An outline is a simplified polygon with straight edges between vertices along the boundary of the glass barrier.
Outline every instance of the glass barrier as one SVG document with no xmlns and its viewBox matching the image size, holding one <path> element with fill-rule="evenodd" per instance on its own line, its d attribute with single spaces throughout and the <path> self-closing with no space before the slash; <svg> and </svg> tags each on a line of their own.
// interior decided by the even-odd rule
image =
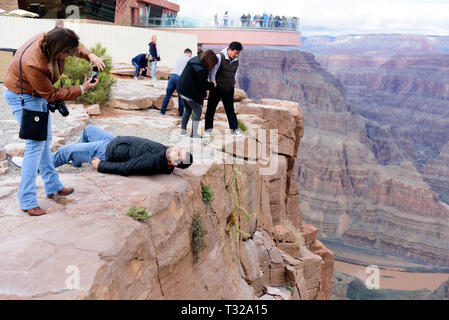
<svg viewBox="0 0 449 320">
<path fill-rule="evenodd" d="M 160 18 L 156 17 L 149 17 L 147 21 L 137 23 L 137 26 L 144 27 L 179 28 L 201 28 L 240 29 L 265 30 L 279 31 L 300 32 L 300 18 L 287 18 L 282 20 L 263 21 L 265 20 L 243 19 L 239 20 L 233 19 L 223 19 L 219 20 L 209 19 L 203 19 L 183 17 L 164 17 Z"/>
</svg>

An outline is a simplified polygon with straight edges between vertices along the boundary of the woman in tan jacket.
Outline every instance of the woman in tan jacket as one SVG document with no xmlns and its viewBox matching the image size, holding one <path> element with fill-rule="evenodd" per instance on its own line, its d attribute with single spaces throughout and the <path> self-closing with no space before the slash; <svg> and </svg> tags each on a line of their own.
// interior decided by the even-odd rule
<svg viewBox="0 0 449 320">
<path fill-rule="evenodd" d="M 69 56 L 77 56 L 90 62 L 92 66 L 97 65 L 99 69 L 103 71 L 104 65 L 103 60 L 79 45 L 79 37 L 71 30 L 63 28 L 56 28 L 46 33 L 35 36 L 18 49 L 8 68 L 4 81 L 4 96 L 7 103 L 11 108 L 16 119 L 21 125 L 22 109 L 20 98 L 20 79 L 19 60 L 21 55 L 23 96 L 25 104 L 25 109 L 47 112 L 47 103 L 54 101 L 74 100 L 98 83 L 98 78 L 93 84 L 90 78 L 82 85 L 57 90 L 53 85 L 60 77 L 64 70 L 65 58 Z M 74 190 L 73 188 L 65 188 L 59 180 L 52 161 L 50 150 L 52 135 L 50 114 L 49 114 L 47 140 L 45 141 L 26 140 L 26 148 L 21 171 L 21 182 L 18 193 L 19 202 L 22 210 L 33 216 L 39 216 L 47 213 L 38 206 L 36 195 L 36 178 L 38 170 L 44 182 L 45 190 L 48 197 L 63 196 L 71 194 Z"/>
</svg>

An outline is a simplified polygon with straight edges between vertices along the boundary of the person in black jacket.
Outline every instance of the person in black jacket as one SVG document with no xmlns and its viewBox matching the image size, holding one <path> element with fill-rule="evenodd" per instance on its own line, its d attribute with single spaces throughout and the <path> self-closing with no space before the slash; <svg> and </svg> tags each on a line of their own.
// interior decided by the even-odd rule
<svg viewBox="0 0 449 320">
<path fill-rule="evenodd" d="M 146 77 L 148 68 L 148 59 L 149 55 L 147 54 L 140 54 L 138 55 L 132 59 L 132 63 L 136 69 L 135 73 L 134 80 L 140 79 L 144 79 Z M 140 73 L 141 69 L 142 71 L 141 75 Z"/>
<path fill-rule="evenodd" d="M 192 126 L 191 138 L 201 138 L 201 136 L 197 133 L 201 117 L 204 99 L 206 95 L 206 91 L 214 88 L 214 84 L 208 81 L 209 73 L 212 68 L 217 64 L 218 59 L 212 50 L 208 50 L 202 54 L 201 57 L 197 56 L 189 60 L 178 81 L 177 88 L 178 93 L 182 99 L 185 108 L 181 125 L 181 136 L 187 136 L 187 125 L 192 111 L 194 112 Z"/>
<path fill-rule="evenodd" d="M 88 125 L 84 131 L 82 136 L 77 144 L 62 146 L 57 152 L 52 154 L 52 158 L 55 168 L 71 162 L 73 166 L 79 167 L 84 163 L 91 162 L 94 168 L 103 173 L 119 174 L 124 176 L 133 175 L 150 175 L 159 173 L 172 174 L 174 167 L 185 169 L 189 167 L 193 162 L 193 158 L 191 154 L 183 149 L 175 147 L 168 147 L 156 142 L 144 138 L 129 136 L 121 136 L 115 137 L 109 133 L 102 129 L 93 125 Z"/>
</svg>

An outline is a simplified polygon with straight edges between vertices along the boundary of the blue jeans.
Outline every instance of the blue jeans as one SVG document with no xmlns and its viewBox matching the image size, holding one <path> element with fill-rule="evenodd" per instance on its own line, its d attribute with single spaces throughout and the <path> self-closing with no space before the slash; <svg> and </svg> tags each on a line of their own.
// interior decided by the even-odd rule
<svg viewBox="0 0 449 320">
<path fill-rule="evenodd" d="M 157 60 L 153 60 L 152 62 L 151 60 L 151 74 L 152 80 L 156 80 L 156 74 Z"/>
<path fill-rule="evenodd" d="M 167 106 L 171 97 L 173 93 L 176 89 L 179 78 L 179 75 L 175 74 L 171 74 L 168 83 L 166 90 L 166 96 L 165 96 L 161 110 L 161 114 L 165 114 Z M 184 110 L 184 106 L 181 98 L 178 93 L 178 106 L 179 116 L 182 117 L 183 115 Z"/>
<path fill-rule="evenodd" d="M 38 169 L 44 184 L 46 194 L 52 194 L 59 191 L 64 188 L 55 169 L 51 156 L 50 150 L 52 138 L 51 121 L 51 117 L 49 114 L 47 140 L 43 141 L 25 140 L 26 147 L 21 172 L 21 181 L 18 193 L 19 202 L 22 210 L 26 210 L 34 208 L 38 206 L 36 195 L 36 180 Z M 4 87 L 4 98 L 11 109 L 19 125 L 21 124 L 22 108 L 20 100 L 20 95 L 13 92 Z M 28 94 L 24 94 L 25 108 L 30 110 L 47 112 L 47 103 L 46 99 L 33 97 Z"/>
<path fill-rule="evenodd" d="M 83 133 L 77 144 L 68 145 L 60 147 L 57 152 L 52 155 L 53 163 L 56 168 L 72 161 L 72 166 L 79 167 L 84 163 L 90 163 L 95 156 L 104 162 L 106 159 L 106 149 L 111 140 L 115 138 L 114 136 L 99 127 L 92 125 L 88 125 L 83 132 Z"/>
<path fill-rule="evenodd" d="M 136 68 L 135 74 L 134 77 L 139 77 L 140 73 L 140 69 L 142 69 L 136 62 L 132 61 L 133 66 Z M 141 76 L 144 77 L 146 77 L 147 73 L 147 69 L 144 69 L 142 72 Z"/>
</svg>

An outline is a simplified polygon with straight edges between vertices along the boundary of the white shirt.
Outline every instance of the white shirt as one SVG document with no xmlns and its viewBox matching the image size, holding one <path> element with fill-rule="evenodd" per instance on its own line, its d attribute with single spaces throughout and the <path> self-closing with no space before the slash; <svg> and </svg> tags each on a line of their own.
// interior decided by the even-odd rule
<svg viewBox="0 0 449 320">
<path fill-rule="evenodd" d="M 216 74 L 221 64 L 221 54 L 219 53 L 217 54 L 218 62 L 210 72 L 210 73 L 209 77 L 211 82 L 214 82 L 216 79 Z M 230 59 L 227 52 L 228 48 L 226 48 L 220 52 L 224 54 L 226 60 L 230 60 Z M 238 58 L 236 58 L 229 62 L 231 63 L 231 64 L 238 60 Z M 237 79 L 237 72 L 235 78 Z"/>
<path fill-rule="evenodd" d="M 186 54 L 184 54 L 184 55 L 177 58 L 174 69 L 173 68 L 172 74 L 175 74 L 179 76 L 181 75 L 187 63 L 190 59 L 190 57 Z"/>
</svg>

